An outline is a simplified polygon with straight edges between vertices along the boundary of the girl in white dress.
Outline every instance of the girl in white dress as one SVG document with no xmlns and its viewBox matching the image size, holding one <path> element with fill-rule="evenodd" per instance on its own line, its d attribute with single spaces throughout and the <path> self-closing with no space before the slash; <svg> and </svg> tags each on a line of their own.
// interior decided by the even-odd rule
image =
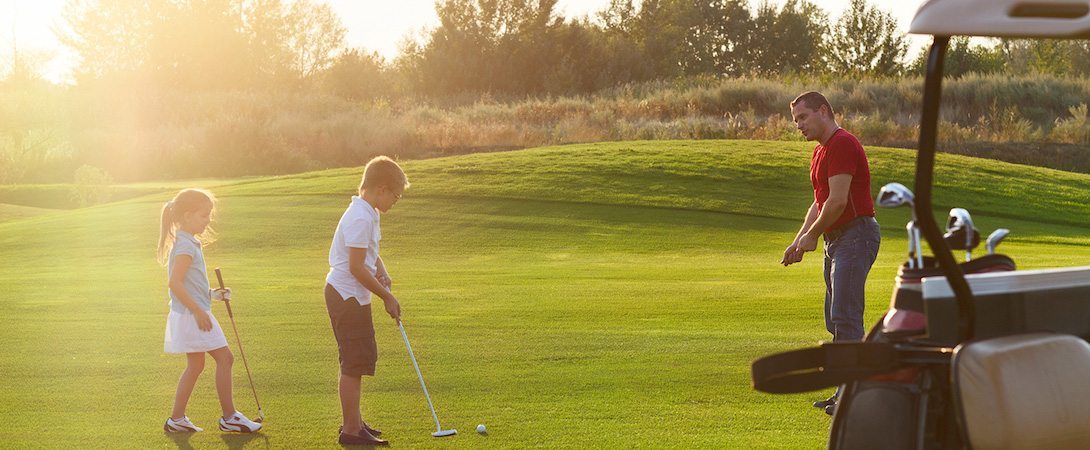
<svg viewBox="0 0 1090 450">
<path fill-rule="evenodd" d="M 238 432 L 255 432 L 263 425 L 250 420 L 234 408 L 231 381 L 233 355 L 228 347 L 225 335 L 211 311 L 211 300 L 230 300 L 230 289 L 210 290 L 201 242 L 210 242 L 212 233 L 208 226 L 213 215 L 215 199 L 210 192 L 198 189 L 184 189 L 164 205 L 161 214 L 161 230 L 157 253 L 159 262 L 168 267 L 170 308 L 165 331 L 164 350 L 169 353 L 186 353 L 187 367 L 179 379 L 172 413 L 163 426 L 166 432 L 203 432 L 184 415 L 186 407 L 199 375 L 204 367 L 206 351 L 216 362 L 216 387 L 223 414 L 219 421 L 221 431 Z"/>
</svg>

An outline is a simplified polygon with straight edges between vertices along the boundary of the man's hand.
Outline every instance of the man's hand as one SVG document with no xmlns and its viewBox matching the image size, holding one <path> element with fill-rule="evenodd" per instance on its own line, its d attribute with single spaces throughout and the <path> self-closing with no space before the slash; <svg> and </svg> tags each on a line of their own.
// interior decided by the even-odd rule
<svg viewBox="0 0 1090 450">
<path fill-rule="evenodd" d="M 802 261 L 802 253 L 798 251 L 798 242 L 794 242 L 786 248 L 783 255 L 781 262 L 782 265 L 787 266 Z"/>
<path fill-rule="evenodd" d="M 799 240 L 797 247 L 800 254 L 800 261 L 801 259 L 801 253 L 815 251 L 817 247 L 817 237 L 812 237 L 808 234 L 804 234 Z"/>
<path fill-rule="evenodd" d="M 785 250 L 783 258 L 780 263 L 786 266 L 803 261 L 804 253 L 808 252 L 815 251 L 817 246 L 817 239 L 809 236 L 808 234 L 804 234 L 794 243 Z"/>
<path fill-rule="evenodd" d="M 401 312 L 400 306 L 399 302 L 395 299 L 383 299 L 386 312 L 396 321 L 400 322 Z"/>
<path fill-rule="evenodd" d="M 211 296 L 212 300 L 221 301 L 229 301 L 231 298 L 231 288 L 217 288 L 213 290 Z"/>
</svg>

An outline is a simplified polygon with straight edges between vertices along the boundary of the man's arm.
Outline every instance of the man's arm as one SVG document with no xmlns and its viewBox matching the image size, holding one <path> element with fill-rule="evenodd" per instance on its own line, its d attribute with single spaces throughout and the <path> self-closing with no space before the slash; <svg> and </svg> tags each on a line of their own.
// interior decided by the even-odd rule
<svg viewBox="0 0 1090 450">
<path fill-rule="evenodd" d="M 840 174 L 829 178 L 830 194 L 817 218 L 807 231 L 800 237 L 798 247 L 801 252 L 807 252 L 816 250 L 817 240 L 841 215 L 848 202 L 848 197 L 853 176 L 849 174 Z"/>
<path fill-rule="evenodd" d="M 802 226 L 796 235 L 793 241 L 785 251 L 781 263 L 786 266 L 802 261 L 803 252 L 798 250 L 798 243 L 801 238 L 817 219 L 818 215 L 818 207 L 815 201 L 810 206 L 808 210 Z"/>
</svg>

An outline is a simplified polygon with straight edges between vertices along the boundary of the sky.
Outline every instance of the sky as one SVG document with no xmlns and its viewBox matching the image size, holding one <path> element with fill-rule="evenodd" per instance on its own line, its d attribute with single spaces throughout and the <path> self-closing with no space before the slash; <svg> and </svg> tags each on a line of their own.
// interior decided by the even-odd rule
<svg viewBox="0 0 1090 450">
<path fill-rule="evenodd" d="M 330 4 L 347 30 L 346 46 L 376 51 L 388 59 L 396 58 L 399 46 L 407 35 L 419 36 L 428 28 L 438 24 L 433 0 L 311 0 Z M 13 47 L 49 59 L 42 69 L 46 78 L 54 82 L 66 82 L 70 77 L 70 73 L 76 62 L 76 55 L 61 44 L 54 34 L 55 29 L 63 27 L 62 13 L 65 0 L 0 0 L 0 56 L 6 64 L 10 59 Z M 871 4 L 893 14 L 902 30 L 906 30 L 922 0 L 869 0 Z M 557 11 L 565 17 L 577 17 L 593 14 L 607 6 L 610 0 L 558 0 Z M 850 0 L 812 0 L 835 20 L 849 4 Z M 926 37 L 912 36 L 909 57 L 913 58 L 928 41 Z M 755 8 L 759 0 L 750 0 Z M 781 5 L 784 0 L 770 0 Z"/>
</svg>

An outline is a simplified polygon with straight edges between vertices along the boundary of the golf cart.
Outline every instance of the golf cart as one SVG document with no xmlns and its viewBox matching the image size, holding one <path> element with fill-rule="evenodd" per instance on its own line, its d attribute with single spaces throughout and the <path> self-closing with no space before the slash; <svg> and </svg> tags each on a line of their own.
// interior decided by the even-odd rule
<svg viewBox="0 0 1090 450">
<path fill-rule="evenodd" d="M 915 224 L 909 224 L 909 261 L 902 265 L 889 311 L 862 342 L 834 343 L 762 357 L 751 366 L 755 389 L 772 393 L 796 393 L 841 386 L 827 445 L 834 449 L 875 448 L 1011 448 L 1090 449 L 1090 290 L 1090 267 L 1016 271 L 1012 259 L 995 253 L 959 264 L 951 249 L 974 245 L 971 222 L 958 233 L 941 234 L 932 207 L 932 190 L 944 57 L 952 35 L 1017 38 L 1090 38 L 1090 0 L 928 0 L 919 8 L 909 32 L 934 36 L 927 62 L 914 193 L 895 183 L 883 188 L 876 203 L 888 206 L 907 204 L 913 208 Z M 918 242 L 921 231 L 934 255 L 926 258 L 913 250 L 913 227 Z M 956 207 L 948 224 L 968 221 L 968 213 Z"/>
</svg>

